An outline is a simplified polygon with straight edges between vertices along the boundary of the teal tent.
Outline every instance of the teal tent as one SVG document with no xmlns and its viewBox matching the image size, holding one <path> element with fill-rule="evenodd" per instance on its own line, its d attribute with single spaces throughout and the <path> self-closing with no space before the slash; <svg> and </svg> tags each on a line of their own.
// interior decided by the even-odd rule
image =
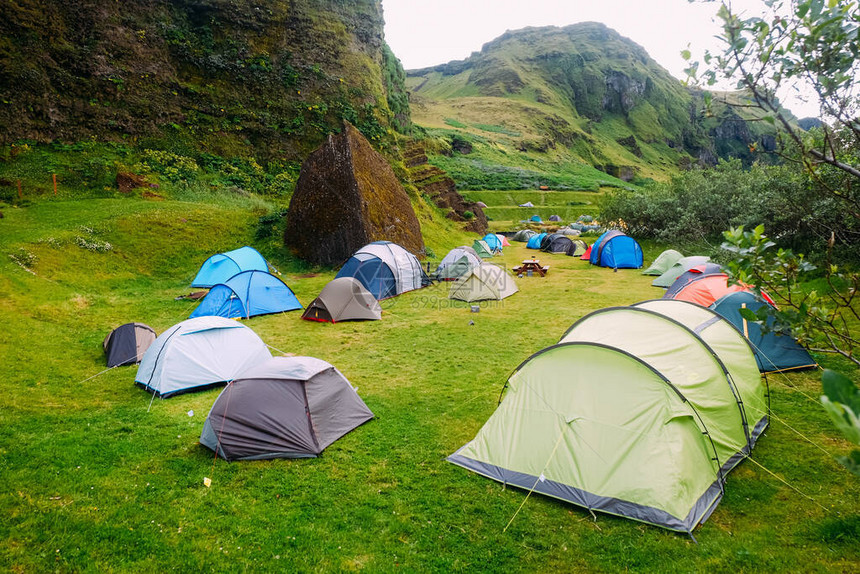
<svg viewBox="0 0 860 574">
<path fill-rule="evenodd" d="M 712 309 L 730 322 L 749 339 L 755 352 L 756 359 L 760 372 L 773 372 L 817 367 L 817 363 L 805 349 L 788 333 L 769 330 L 765 333 L 758 322 L 748 321 L 743 317 L 741 311 L 745 308 L 755 312 L 770 305 L 749 291 L 740 291 L 724 295 L 711 306 Z M 774 320 L 768 319 L 765 324 L 771 326 Z"/>
</svg>

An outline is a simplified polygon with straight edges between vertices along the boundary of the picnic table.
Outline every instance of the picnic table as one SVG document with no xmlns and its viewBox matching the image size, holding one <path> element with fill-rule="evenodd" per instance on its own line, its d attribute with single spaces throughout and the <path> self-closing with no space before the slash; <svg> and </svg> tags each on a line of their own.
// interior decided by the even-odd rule
<svg viewBox="0 0 860 574">
<path fill-rule="evenodd" d="M 527 275 L 531 271 L 533 275 L 537 275 L 541 277 L 545 276 L 549 269 L 549 266 L 541 266 L 539 260 L 535 259 L 522 260 L 522 264 L 513 268 L 513 272 L 519 275 Z"/>
</svg>

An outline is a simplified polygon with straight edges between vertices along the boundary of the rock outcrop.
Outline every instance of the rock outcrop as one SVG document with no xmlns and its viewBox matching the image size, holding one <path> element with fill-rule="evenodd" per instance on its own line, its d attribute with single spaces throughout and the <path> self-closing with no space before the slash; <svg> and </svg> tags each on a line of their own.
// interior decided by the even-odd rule
<svg viewBox="0 0 860 574">
<path fill-rule="evenodd" d="M 300 257 L 316 264 L 331 265 L 342 263 L 359 248 L 372 241 L 387 240 L 398 244 L 417 255 L 423 254 L 424 246 L 419 223 L 408 196 L 388 163 L 351 124 L 345 122 L 342 133 L 329 135 L 326 142 L 311 154 L 303 164 L 287 214 L 286 244 Z"/>
<path fill-rule="evenodd" d="M 404 158 L 412 182 L 420 192 L 425 194 L 440 208 L 446 211 L 446 217 L 459 222 L 466 222 L 465 230 L 485 234 L 488 226 L 487 219 L 481 207 L 476 202 L 468 202 L 457 192 L 455 182 L 442 170 L 428 163 L 428 159 L 423 144 L 417 141 L 412 141 L 407 147 L 404 153 Z"/>
</svg>

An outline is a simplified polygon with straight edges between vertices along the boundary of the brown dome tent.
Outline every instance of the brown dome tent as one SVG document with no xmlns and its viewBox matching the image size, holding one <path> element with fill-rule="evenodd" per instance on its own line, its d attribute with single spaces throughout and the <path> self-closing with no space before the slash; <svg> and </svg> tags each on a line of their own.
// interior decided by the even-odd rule
<svg viewBox="0 0 860 574">
<path fill-rule="evenodd" d="M 302 316 L 306 320 L 337 323 L 342 321 L 363 320 L 381 320 L 381 308 L 375 297 L 354 277 L 341 277 L 333 280 L 326 285 L 315 300 L 310 303 Z"/>
</svg>

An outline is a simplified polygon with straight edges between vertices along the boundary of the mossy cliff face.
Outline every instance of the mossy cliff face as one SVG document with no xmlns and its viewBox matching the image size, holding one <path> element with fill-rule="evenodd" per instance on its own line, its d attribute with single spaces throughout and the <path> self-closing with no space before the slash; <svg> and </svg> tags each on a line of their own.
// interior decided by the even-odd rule
<svg viewBox="0 0 860 574">
<path fill-rule="evenodd" d="M 373 241 L 388 240 L 398 244 L 417 255 L 423 255 L 424 247 L 419 223 L 407 194 L 388 163 L 352 125 L 345 124 L 342 133 L 329 136 L 325 144 L 311 154 L 303 165 L 288 211 L 285 242 L 300 257 L 316 264 L 330 265 L 343 263 L 350 255 L 364 245 Z"/>
<path fill-rule="evenodd" d="M 0 144 L 25 138 L 39 141 L 97 139 L 139 142 L 170 140 L 220 155 L 255 155 L 262 158 L 302 159 L 346 118 L 381 148 L 392 141 L 391 128 L 409 130 L 410 119 L 403 88 L 402 69 L 385 44 L 380 0 L 178 0 L 172 1 L 22 0 L 0 4 Z"/>
</svg>

